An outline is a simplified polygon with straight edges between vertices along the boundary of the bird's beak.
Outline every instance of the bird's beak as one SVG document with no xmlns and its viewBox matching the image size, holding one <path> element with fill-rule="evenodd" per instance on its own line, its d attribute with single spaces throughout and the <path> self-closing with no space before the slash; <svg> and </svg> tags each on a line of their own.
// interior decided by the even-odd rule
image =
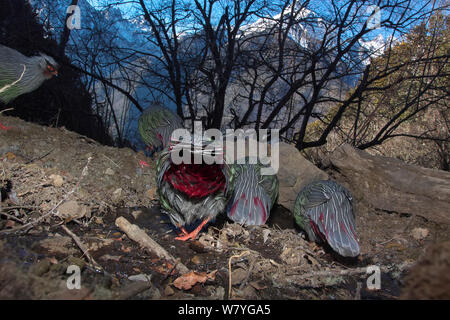
<svg viewBox="0 0 450 320">
<path fill-rule="evenodd" d="M 56 70 L 53 72 L 52 73 L 53 75 L 57 77 L 58 75 L 58 71 Z"/>
</svg>

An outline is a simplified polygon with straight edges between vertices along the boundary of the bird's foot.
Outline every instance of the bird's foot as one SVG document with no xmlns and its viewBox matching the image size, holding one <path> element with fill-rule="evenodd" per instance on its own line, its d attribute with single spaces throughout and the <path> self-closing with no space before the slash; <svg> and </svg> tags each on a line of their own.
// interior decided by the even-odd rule
<svg viewBox="0 0 450 320">
<path fill-rule="evenodd" d="M 4 126 L 1 122 L 0 124 L 0 130 L 6 131 L 10 129 L 12 128 L 10 127 Z"/>
<path fill-rule="evenodd" d="M 206 218 L 195 230 L 188 234 L 184 228 L 180 228 L 183 234 L 184 235 L 175 238 L 175 240 L 185 241 L 190 240 L 190 239 L 195 240 L 197 236 L 204 226 L 206 224 L 209 222 L 210 218 Z"/>
<path fill-rule="evenodd" d="M 176 226 L 178 227 L 179 230 L 180 228 L 181 233 L 178 233 L 178 236 L 184 236 L 188 235 L 188 233 L 184 227 L 180 225 Z"/>
</svg>

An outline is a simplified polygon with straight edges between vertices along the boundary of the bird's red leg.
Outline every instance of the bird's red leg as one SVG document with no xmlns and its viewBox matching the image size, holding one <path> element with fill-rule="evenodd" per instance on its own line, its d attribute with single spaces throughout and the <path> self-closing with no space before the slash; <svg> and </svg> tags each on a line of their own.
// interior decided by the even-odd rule
<svg viewBox="0 0 450 320">
<path fill-rule="evenodd" d="M 10 129 L 11 127 L 4 126 L 1 122 L 0 125 L 0 130 L 6 131 Z"/>
<path fill-rule="evenodd" d="M 176 237 L 175 240 L 186 241 L 190 239 L 194 240 L 205 224 L 207 224 L 210 220 L 210 218 L 209 217 L 204 220 L 203 221 L 195 230 L 188 234 L 183 235 L 185 236 Z M 184 230 L 182 229 L 181 229 L 182 231 Z"/>
</svg>

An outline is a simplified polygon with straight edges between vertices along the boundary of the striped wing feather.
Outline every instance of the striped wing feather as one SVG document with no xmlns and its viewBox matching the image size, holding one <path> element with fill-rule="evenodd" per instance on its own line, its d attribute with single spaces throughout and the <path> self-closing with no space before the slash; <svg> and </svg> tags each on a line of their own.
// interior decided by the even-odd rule
<svg viewBox="0 0 450 320">
<path fill-rule="evenodd" d="M 358 255 L 360 250 L 355 231 L 355 219 L 352 200 L 350 193 L 342 186 L 332 181 L 319 181 L 311 184 L 304 188 L 300 193 L 297 201 L 303 200 L 302 213 L 309 219 L 309 228 L 305 228 L 312 241 L 319 238 L 328 242 L 330 246 L 342 256 L 346 256 L 353 257 Z"/>
<path fill-rule="evenodd" d="M 278 181 L 276 175 L 269 176 L 269 175 L 262 176 L 260 173 L 261 165 L 257 164 L 250 164 L 236 164 L 232 165 L 236 170 L 235 186 L 232 197 L 227 209 L 227 214 L 230 219 L 240 224 L 251 225 L 261 225 L 265 224 L 269 217 L 271 209 L 276 200 L 278 193 Z"/>
<path fill-rule="evenodd" d="M 170 140 L 171 135 L 174 130 L 183 127 L 183 123 L 180 117 L 170 110 L 158 103 L 155 103 L 144 111 L 138 121 L 138 128 L 142 138 L 147 145 L 157 148 L 165 148 Z"/>
</svg>

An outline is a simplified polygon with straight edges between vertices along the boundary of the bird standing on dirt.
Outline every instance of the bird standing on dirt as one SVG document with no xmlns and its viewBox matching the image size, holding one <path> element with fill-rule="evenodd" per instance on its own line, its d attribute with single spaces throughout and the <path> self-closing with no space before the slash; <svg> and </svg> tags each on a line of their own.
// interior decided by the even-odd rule
<svg viewBox="0 0 450 320">
<path fill-rule="evenodd" d="M 333 181 L 327 181 L 323 180 L 314 182 L 308 185 L 301 190 L 296 200 L 294 208 L 294 215 L 296 222 L 308 235 L 309 240 L 318 242 L 323 241 L 328 242 L 332 249 L 345 257 L 355 257 L 359 254 L 360 250 L 355 231 L 355 219 L 351 194 L 347 189 Z"/>
<path fill-rule="evenodd" d="M 23 94 L 31 92 L 40 87 L 44 81 L 50 79 L 58 74 L 58 65 L 53 58 L 41 53 L 39 56 L 27 57 L 15 50 L 6 46 L 0 45 L 0 102 L 6 104 Z M 7 130 L 8 128 L 0 124 L 0 129 Z"/>
<path fill-rule="evenodd" d="M 278 191 L 279 183 L 276 175 L 261 175 L 261 168 L 265 166 L 259 162 L 252 164 L 249 163 L 249 159 L 247 156 L 245 164 L 231 164 L 230 166 L 234 168 L 235 180 L 233 194 L 227 209 L 227 214 L 230 219 L 240 224 L 251 225 L 264 225 L 269 217 L 270 211 L 275 202 L 278 195 Z"/>
<path fill-rule="evenodd" d="M 162 209 L 170 218 L 172 224 L 181 230 L 182 235 L 175 239 L 185 241 L 191 239 L 195 239 L 205 224 L 214 219 L 219 214 L 225 211 L 227 203 L 229 202 L 233 185 L 233 168 L 224 163 L 219 163 L 207 164 L 204 161 L 199 164 L 183 162 L 179 164 L 174 163 L 171 152 L 174 148 L 183 146 L 183 151 L 193 158 L 195 153 L 201 154 L 203 156 L 209 152 L 205 150 L 206 142 L 203 137 L 196 138 L 195 135 L 191 141 L 179 141 L 174 145 L 168 147 L 161 153 L 157 162 L 156 171 L 157 187 Z M 197 220 L 202 220 L 201 224 L 193 231 L 189 234 L 184 227 Z"/>
<path fill-rule="evenodd" d="M 151 151 L 164 149 L 167 145 L 170 139 L 172 132 L 176 129 L 183 128 L 183 122 L 181 118 L 169 109 L 165 107 L 159 102 L 155 102 L 143 112 L 138 121 L 138 129 L 143 140 Z"/>
</svg>

